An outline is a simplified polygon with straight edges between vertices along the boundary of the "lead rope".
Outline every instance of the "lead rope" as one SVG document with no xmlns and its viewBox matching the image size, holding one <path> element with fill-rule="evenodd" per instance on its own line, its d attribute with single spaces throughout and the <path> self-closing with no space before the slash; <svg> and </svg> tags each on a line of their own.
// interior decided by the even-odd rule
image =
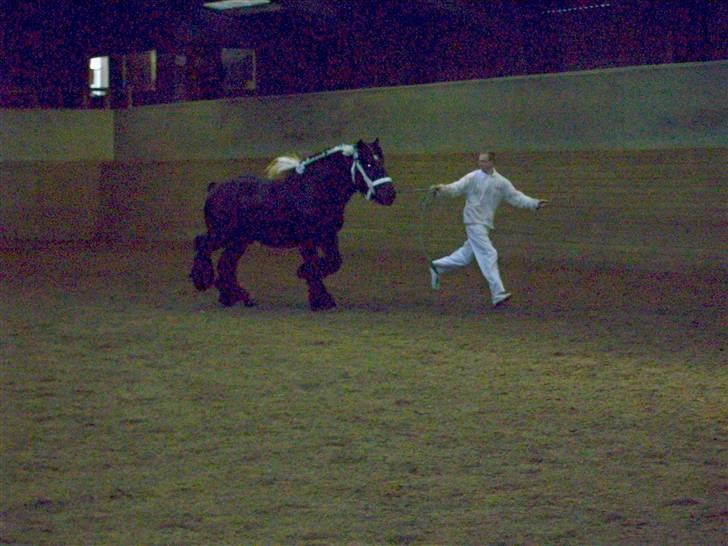
<svg viewBox="0 0 728 546">
<path fill-rule="evenodd" d="M 427 245 L 425 239 L 429 218 L 429 214 L 435 195 L 428 187 L 421 189 L 404 189 L 397 192 L 398 194 L 419 193 L 425 194 L 419 200 L 419 206 L 420 210 L 419 219 L 419 228 L 417 234 L 418 245 L 422 254 L 430 265 L 433 261 L 427 249 Z"/>
<path fill-rule="evenodd" d="M 430 209 L 435 197 L 435 194 L 428 190 L 420 199 L 420 227 L 418 234 L 419 243 L 422 254 L 427 261 L 429 266 L 432 266 L 433 259 L 428 251 L 425 239 L 425 235 L 430 217 Z"/>
</svg>

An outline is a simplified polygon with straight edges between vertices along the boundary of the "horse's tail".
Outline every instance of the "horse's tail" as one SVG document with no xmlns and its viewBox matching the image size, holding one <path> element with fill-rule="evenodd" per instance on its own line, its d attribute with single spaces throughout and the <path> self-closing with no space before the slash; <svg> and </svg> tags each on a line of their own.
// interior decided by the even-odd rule
<svg viewBox="0 0 728 546">
<path fill-rule="evenodd" d="M 272 180 L 281 177 L 282 174 L 286 172 L 297 168 L 301 163 L 301 159 L 295 155 L 283 156 L 278 157 L 269 163 L 265 170 L 265 174 L 267 178 Z"/>
<path fill-rule="evenodd" d="M 195 255 L 190 275 L 196 290 L 203 291 L 211 287 L 214 281 L 215 274 L 211 258 L 212 253 L 215 249 L 213 244 L 208 235 L 200 235 L 195 237 L 194 243 L 195 251 Z"/>
</svg>

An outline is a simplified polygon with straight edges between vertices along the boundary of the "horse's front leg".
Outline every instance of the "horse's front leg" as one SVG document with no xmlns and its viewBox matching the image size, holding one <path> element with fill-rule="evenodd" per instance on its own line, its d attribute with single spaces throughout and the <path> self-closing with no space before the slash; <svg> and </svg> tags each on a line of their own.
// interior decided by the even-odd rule
<svg viewBox="0 0 728 546">
<path fill-rule="evenodd" d="M 340 269 L 342 262 L 341 254 L 340 254 L 337 234 L 334 233 L 324 240 L 320 245 L 324 255 L 320 260 L 320 264 L 321 276 L 324 277 L 328 276 L 336 272 Z"/>
<path fill-rule="evenodd" d="M 302 243 L 299 248 L 303 261 L 302 265 L 298 268 L 298 276 L 306 280 L 308 287 L 308 295 L 310 308 L 315 311 L 331 309 L 336 306 L 335 300 L 328 292 L 322 280 L 322 272 L 324 268 L 324 263 L 319 257 L 317 251 L 317 246 L 314 242 L 309 240 Z"/>
</svg>

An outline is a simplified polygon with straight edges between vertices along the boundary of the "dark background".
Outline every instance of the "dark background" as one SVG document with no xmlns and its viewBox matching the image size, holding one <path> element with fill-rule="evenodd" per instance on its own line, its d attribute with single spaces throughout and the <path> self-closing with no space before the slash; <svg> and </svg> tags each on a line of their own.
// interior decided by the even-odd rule
<svg viewBox="0 0 728 546">
<path fill-rule="evenodd" d="M 686 1 L 568 0 L 511 2 L 458 0 L 277 0 L 278 10 L 220 13 L 204 8 L 201 1 L 144 0 L 59 2 L 29 0 L 0 2 L 0 107 L 88 107 L 88 59 L 96 55 L 111 56 L 110 106 L 121 105 L 125 101 L 124 82 L 116 62 L 122 55 L 156 49 L 159 58 L 156 89 L 135 95 L 136 103 L 159 103 L 181 99 L 174 91 L 175 73 L 174 56 L 182 54 L 189 60 L 182 76 L 196 85 L 187 85 L 184 100 L 226 97 L 220 83 L 225 76 L 220 54 L 222 47 L 254 49 L 257 57 L 257 88 L 240 94 L 269 95 L 473 79 L 650 64 L 719 60 L 727 58 L 728 1 Z"/>
</svg>

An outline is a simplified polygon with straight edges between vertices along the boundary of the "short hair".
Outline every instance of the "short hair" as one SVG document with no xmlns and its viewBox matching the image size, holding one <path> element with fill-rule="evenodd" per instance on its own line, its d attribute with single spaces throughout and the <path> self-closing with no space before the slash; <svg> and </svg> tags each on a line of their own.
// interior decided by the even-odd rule
<svg viewBox="0 0 728 546">
<path fill-rule="evenodd" d="M 478 157 L 479 159 L 480 155 L 487 154 L 489 158 L 489 160 L 495 162 L 496 156 L 495 152 L 486 150 L 478 153 Z"/>
</svg>

